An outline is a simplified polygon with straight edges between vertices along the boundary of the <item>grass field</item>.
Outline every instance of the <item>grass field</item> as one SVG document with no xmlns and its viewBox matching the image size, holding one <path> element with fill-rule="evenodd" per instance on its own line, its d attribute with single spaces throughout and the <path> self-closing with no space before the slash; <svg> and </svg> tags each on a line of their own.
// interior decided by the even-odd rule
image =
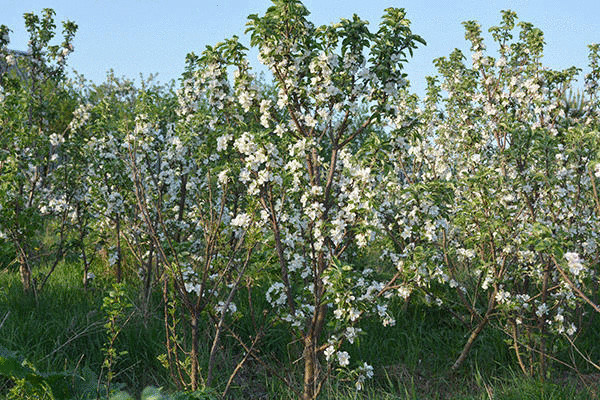
<svg viewBox="0 0 600 400">
<path fill-rule="evenodd" d="M 449 368 L 460 351 L 468 333 L 462 325 L 450 318 L 444 309 L 417 304 L 412 304 L 405 308 L 398 306 L 395 311 L 397 323 L 392 327 L 383 327 L 376 322 L 363 324 L 364 333 L 353 348 L 352 358 L 366 361 L 374 366 L 375 375 L 362 392 L 355 392 L 353 382 L 333 378 L 320 396 L 325 399 L 590 399 L 596 398 L 599 377 L 590 372 L 579 376 L 554 364 L 549 379 L 529 378 L 517 370 L 516 362 L 501 333 L 492 329 L 487 329 L 477 341 L 463 367 L 453 375 Z M 104 359 L 102 348 L 106 345 L 105 318 L 102 311 L 102 300 L 110 286 L 110 280 L 97 270 L 98 277 L 88 291 L 82 288 L 79 267 L 63 264 L 52 276 L 50 284 L 38 296 L 24 295 L 16 271 L 8 269 L 0 270 L 0 350 L 16 352 L 40 372 L 67 372 L 74 397 L 87 398 L 106 397 L 102 389 L 105 378 L 102 366 Z M 164 325 L 160 293 L 155 291 L 148 318 L 142 318 L 135 282 L 129 282 L 127 292 L 133 305 L 127 312 L 128 320 L 114 345 L 119 352 L 125 352 L 116 363 L 114 380 L 118 387 L 137 397 L 146 386 L 162 387 L 165 393 L 174 393 L 176 389 L 171 383 L 169 375 L 156 357 L 164 353 Z M 231 398 L 291 399 L 295 397 L 268 369 L 251 361 L 237 376 L 230 394 Z M 280 368 L 279 362 L 293 366 L 285 372 L 292 375 L 300 370 L 299 363 L 294 363 L 287 333 L 276 328 L 263 339 L 261 350 L 274 369 Z M 218 366 L 215 391 L 222 389 L 230 370 L 241 353 L 232 339 L 225 336 Z M 589 352 L 599 352 L 594 326 L 587 330 Z M 6 396 L 15 385 L 14 380 L 0 378 L 0 396 Z M 239 330 L 251 329 L 244 317 L 238 320 Z M 208 355 L 210 340 L 201 339 L 202 351 Z M 243 316 L 247 305 L 240 301 L 238 305 Z"/>
</svg>

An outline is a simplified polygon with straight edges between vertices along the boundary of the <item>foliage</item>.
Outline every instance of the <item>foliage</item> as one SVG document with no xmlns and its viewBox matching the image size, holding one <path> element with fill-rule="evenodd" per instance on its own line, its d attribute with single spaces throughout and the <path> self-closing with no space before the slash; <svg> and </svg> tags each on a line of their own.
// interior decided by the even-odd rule
<svg viewBox="0 0 600 400">
<path fill-rule="evenodd" d="M 50 44 L 55 35 L 54 10 L 45 9 L 41 17 L 32 13 L 25 14 L 25 24 L 30 37 L 30 50 L 26 55 L 17 57 L 7 49 L 9 28 L 1 26 L 0 57 L 12 68 L 3 69 L 0 79 L 0 100 L 2 104 L 0 111 L 0 191 L 0 238 L 9 240 L 15 246 L 24 290 L 37 289 L 32 274 L 33 261 L 47 251 L 38 238 L 50 216 L 54 218 L 58 240 L 51 249 L 57 260 L 62 258 L 64 233 L 71 193 L 69 193 L 60 172 L 54 173 L 61 160 L 58 148 L 64 143 L 73 106 L 65 82 L 66 57 L 73 51 L 72 39 L 78 26 L 70 21 L 63 22 L 63 41 L 59 44 Z M 19 69 L 26 72 L 24 77 L 15 72 Z M 43 277 L 39 280 L 42 287 L 47 278 Z"/>
<path fill-rule="evenodd" d="M 68 397 L 70 391 L 67 382 L 67 378 L 71 375 L 63 372 L 57 372 L 43 373 L 38 371 L 27 361 L 20 358 L 17 353 L 9 351 L 3 347 L 0 347 L 0 375 L 12 380 L 14 385 L 10 390 L 8 394 L 8 399 L 63 399 Z"/>
<path fill-rule="evenodd" d="M 119 358 L 127 355 L 127 351 L 118 351 L 116 344 L 117 339 L 124 326 L 128 321 L 130 317 L 125 319 L 125 313 L 131 306 L 125 296 L 123 285 L 116 283 L 103 300 L 102 309 L 107 320 L 104 326 L 107 336 L 107 343 L 102 349 L 105 356 L 102 367 L 106 370 L 106 389 L 107 397 L 111 392 L 111 386 L 114 376 L 114 367 Z"/>
</svg>

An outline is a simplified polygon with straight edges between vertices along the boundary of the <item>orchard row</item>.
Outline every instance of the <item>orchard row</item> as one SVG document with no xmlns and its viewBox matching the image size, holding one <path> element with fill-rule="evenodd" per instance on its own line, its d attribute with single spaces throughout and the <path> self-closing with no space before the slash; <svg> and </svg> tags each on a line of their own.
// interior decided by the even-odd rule
<svg viewBox="0 0 600 400">
<path fill-rule="evenodd" d="M 21 57 L 8 49 L 8 27 L 0 28 L 0 240 L 12 252 L 26 293 L 41 292 L 58 264 L 67 256 L 79 258 L 86 288 L 94 259 L 101 257 L 118 282 L 128 274 L 138 275 L 145 300 L 155 289 L 164 292 L 166 338 L 164 361 L 178 387 L 194 389 L 213 385 L 216 356 L 224 334 L 237 338 L 246 355 L 239 363 L 260 358 L 261 337 L 274 325 L 285 326 L 300 345 L 297 357 L 303 364 L 301 382 L 280 376 L 303 399 L 315 399 L 330 376 L 350 378 L 360 390 L 374 367 L 349 357 L 348 349 L 361 334 L 360 321 L 374 317 L 387 327 L 403 316 L 391 305 L 415 300 L 446 308 L 473 330 L 452 368 L 458 370 L 482 329 L 504 329 L 523 373 L 546 376 L 558 347 L 575 346 L 585 315 L 597 311 L 600 216 L 599 45 L 590 45 L 590 63 L 582 92 L 572 88 L 580 69 L 552 70 L 542 65 L 543 33 L 530 24 L 517 21 L 515 13 L 503 11 L 501 24 L 490 29 L 496 49 L 488 50 L 477 22 L 464 23 L 472 54 L 458 51 L 434 61 L 439 75 L 429 78 L 425 97 L 412 95 L 403 67 L 424 39 L 413 33 L 403 9 L 387 8 L 375 32 L 358 16 L 325 26 L 313 26 L 304 7 L 298 0 L 275 0 L 265 14 L 249 16 L 250 42 L 273 77 L 267 82 L 253 75 L 244 46 L 235 37 L 208 48 L 199 57 L 191 52 L 177 89 L 147 81 L 139 87 L 111 75 L 99 86 L 68 78 L 65 71 L 77 25 L 64 22 L 62 43 L 55 45 L 53 11 L 24 16 L 31 37 L 29 54 Z M 269 310 L 262 319 L 236 304 L 240 287 L 260 281 Z M 207 368 L 198 367 L 199 322 L 209 318 L 214 330 Z M 249 337 L 235 334 L 235 320 L 251 317 L 258 327 Z"/>
</svg>

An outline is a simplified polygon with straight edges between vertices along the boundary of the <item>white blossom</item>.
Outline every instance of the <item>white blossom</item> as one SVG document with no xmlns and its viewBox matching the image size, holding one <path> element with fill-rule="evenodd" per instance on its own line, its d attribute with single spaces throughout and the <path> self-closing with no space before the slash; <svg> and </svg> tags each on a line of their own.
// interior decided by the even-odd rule
<svg viewBox="0 0 600 400">
<path fill-rule="evenodd" d="M 338 351 L 337 353 L 337 357 L 339 365 L 342 367 L 349 365 L 349 358 L 350 360 L 349 354 L 345 351 Z"/>
</svg>

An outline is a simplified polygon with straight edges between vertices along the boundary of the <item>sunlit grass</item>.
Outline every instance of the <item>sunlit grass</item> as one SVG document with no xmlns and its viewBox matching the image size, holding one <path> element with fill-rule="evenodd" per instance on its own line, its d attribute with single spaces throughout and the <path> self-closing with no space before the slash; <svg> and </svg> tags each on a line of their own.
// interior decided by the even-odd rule
<svg viewBox="0 0 600 400">
<path fill-rule="evenodd" d="M 354 345 L 348 347 L 352 360 L 366 361 L 375 367 L 375 378 L 367 382 L 363 391 L 355 392 L 353 382 L 333 378 L 324 388 L 321 399 L 462 399 L 466 400 L 491 399 L 590 399 L 596 396 L 569 371 L 557 370 L 554 375 L 562 378 L 557 382 L 528 378 L 515 369 L 516 363 L 502 333 L 492 329 L 484 331 L 475 344 L 464 366 L 455 374 L 450 373 L 450 367 L 460 352 L 468 330 L 443 309 L 414 302 L 407 307 L 395 304 L 396 326 L 384 327 L 377 321 L 365 321 L 361 326 L 363 333 Z M 80 386 L 96 387 L 103 360 L 102 348 L 106 341 L 101 304 L 111 278 L 98 270 L 98 278 L 87 291 L 82 288 L 80 267 L 63 263 L 54 273 L 43 291 L 35 296 L 24 295 L 16 270 L 0 270 L 0 319 L 6 318 L 0 330 L 0 346 L 17 352 L 41 371 L 69 371 L 78 376 Z M 136 284 L 132 281 L 128 285 L 134 313 L 120 335 L 116 345 L 120 351 L 128 351 L 117 364 L 115 380 L 120 387 L 138 395 L 148 384 L 174 391 L 168 372 L 157 361 L 157 356 L 164 353 L 164 328 L 160 293 L 156 290 L 151 302 L 149 316 L 145 322 L 140 313 Z M 268 369 L 255 362 L 250 362 L 239 374 L 230 390 L 231 398 L 295 399 L 294 393 L 270 373 Z M 276 326 L 261 341 L 261 352 L 274 370 L 291 374 L 301 372 L 301 363 L 290 358 L 291 337 L 285 329 Z M 235 340 L 225 334 L 216 375 L 216 389 L 223 389 L 229 372 L 240 358 L 241 351 Z M 249 306 L 246 289 L 241 289 L 237 301 L 240 317 L 234 324 L 245 338 L 251 337 L 253 327 L 248 318 Z M 252 299 L 255 315 L 259 320 L 267 308 L 260 284 L 255 284 Z M 207 329 L 201 343 L 201 368 L 206 367 L 211 337 Z M 581 340 L 593 355 L 599 350 L 591 335 Z M 11 385 L 7 380 L 0 381 L 0 395 Z"/>
</svg>

